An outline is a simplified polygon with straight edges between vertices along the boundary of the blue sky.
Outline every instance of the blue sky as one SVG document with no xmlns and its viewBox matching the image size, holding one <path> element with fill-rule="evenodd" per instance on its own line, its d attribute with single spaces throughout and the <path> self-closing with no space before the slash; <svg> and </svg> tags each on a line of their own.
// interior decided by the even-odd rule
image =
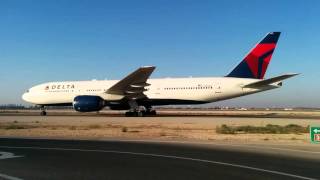
<svg viewBox="0 0 320 180">
<path fill-rule="evenodd" d="M 261 38 L 269 31 L 282 31 L 278 45 L 266 75 L 269 77 L 288 72 L 298 72 L 300 75 L 285 82 L 283 88 L 267 92 L 222 102 L 216 105 L 241 106 L 297 106 L 320 107 L 319 58 L 320 43 L 319 1 L 280 1 L 276 0 L 262 1 L 211 1 L 174 0 L 144 1 L 137 0 L 133 1 L 93 1 L 69 0 L 33 1 L 29 0 L 23 1 L 8 0 L 0 2 L 0 77 L 1 83 L 0 104 L 13 103 L 23 103 L 20 96 L 27 88 L 40 83 L 48 81 L 103 79 L 119 79 L 140 66 L 147 65 L 153 65 L 158 66 L 152 77 L 215 76 L 225 76 Z"/>
</svg>

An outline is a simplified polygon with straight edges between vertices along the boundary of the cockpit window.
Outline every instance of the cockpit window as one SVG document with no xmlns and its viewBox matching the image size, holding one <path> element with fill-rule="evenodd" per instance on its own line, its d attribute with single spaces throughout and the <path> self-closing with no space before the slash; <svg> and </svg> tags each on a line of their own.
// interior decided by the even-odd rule
<svg viewBox="0 0 320 180">
<path fill-rule="evenodd" d="M 30 90 L 28 90 L 30 89 L 26 90 L 26 93 L 29 93 Z"/>
</svg>

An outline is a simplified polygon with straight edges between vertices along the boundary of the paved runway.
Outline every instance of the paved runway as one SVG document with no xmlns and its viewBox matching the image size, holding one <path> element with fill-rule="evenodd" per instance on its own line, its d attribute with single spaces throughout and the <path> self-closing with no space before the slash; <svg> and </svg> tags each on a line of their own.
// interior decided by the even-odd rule
<svg viewBox="0 0 320 180">
<path fill-rule="evenodd" d="M 274 153 L 272 154 L 265 154 L 256 152 L 239 150 L 225 146 L 220 146 L 218 149 L 213 146 L 199 146 L 183 144 L 156 143 L 144 142 L 108 141 L 51 140 L 23 139 L 12 139 L 0 138 L 0 179 L 10 179 L 14 180 L 25 179 L 121 179 L 176 179 L 174 180 L 203 179 L 320 179 L 320 162 L 318 158 L 314 159 L 297 157 Z"/>
</svg>

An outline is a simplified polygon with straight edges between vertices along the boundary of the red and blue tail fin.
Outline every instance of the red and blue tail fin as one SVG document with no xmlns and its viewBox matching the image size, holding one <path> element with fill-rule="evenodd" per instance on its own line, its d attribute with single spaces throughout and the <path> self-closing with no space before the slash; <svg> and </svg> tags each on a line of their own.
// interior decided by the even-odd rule
<svg viewBox="0 0 320 180">
<path fill-rule="evenodd" d="M 280 35 L 280 32 L 269 32 L 263 40 L 258 43 L 249 53 L 226 77 L 251 78 L 260 79 L 263 79 L 269 63 L 270 61 Z"/>
</svg>

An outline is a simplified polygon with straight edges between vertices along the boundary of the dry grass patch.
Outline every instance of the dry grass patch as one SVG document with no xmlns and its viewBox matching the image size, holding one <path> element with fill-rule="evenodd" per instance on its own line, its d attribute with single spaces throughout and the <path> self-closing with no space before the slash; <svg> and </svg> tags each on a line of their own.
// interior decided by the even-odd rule
<svg viewBox="0 0 320 180">
<path fill-rule="evenodd" d="M 162 138 L 163 137 L 168 135 L 164 132 L 160 132 L 159 134 Z"/>
<path fill-rule="evenodd" d="M 77 130 L 77 127 L 75 126 L 71 126 L 70 125 L 69 130 Z"/>
<path fill-rule="evenodd" d="M 0 124 L 0 129 L 8 130 L 23 129 L 28 129 L 35 128 L 34 126 L 28 125 L 21 125 L 14 122 L 13 123 L 7 124 Z"/>
<path fill-rule="evenodd" d="M 283 126 L 279 125 L 275 125 L 269 124 L 265 126 L 253 126 L 249 125 L 245 126 L 229 126 L 225 124 L 224 124 L 220 126 L 217 126 L 216 131 L 217 133 L 222 134 L 295 134 L 308 133 L 309 131 L 309 126 L 304 127 L 296 124 L 291 124 Z"/>
<path fill-rule="evenodd" d="M 27 127 L 21 125 L 12 124 L 10 125 L 6 126 L 3 128 L 7 130 L 16 129 L 27 129 Z"/>
<path fill-rule="evenodd" d="M 122 126 L 121 131 L 125 133 L 126 132 L 128 132 L 128 128 L 127 127 L 123 127 Z"/>
<path fill-rule="evenodd" d="M 91 124 L 93 125 L 89 125 L 88 128 L 89 129 L 98 129 L 102 128 L 102 126 L 98 124 Z"/>
</svg>

